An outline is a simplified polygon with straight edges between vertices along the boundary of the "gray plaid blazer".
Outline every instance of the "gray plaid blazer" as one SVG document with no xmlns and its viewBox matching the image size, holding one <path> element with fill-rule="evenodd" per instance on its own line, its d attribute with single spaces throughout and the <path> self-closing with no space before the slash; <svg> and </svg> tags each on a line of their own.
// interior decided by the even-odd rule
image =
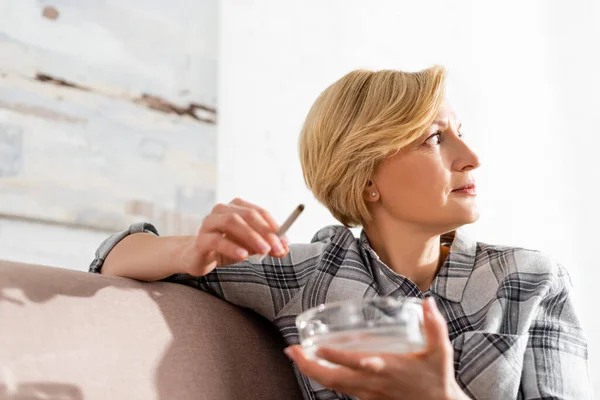
<svg viewBox="0 0 600 400">
<path fill-rule="evenodd" d="M 323 303 L 380 296 L 434 298 L 448 323 L 449 337 L 455 350 L 454 362 L 457 382 L 472 399 L 562 399 L 583 400 L 592 398 L 587 359 L 587 344 L 574 308 L 570 292 L 572 285 L 566 270 L 546 255 L 536 251 L 512 247 L 494 246 L 473 241 L 460 229 L 442 237 L 442 241 L 452 242 L 450 253 L 428 291 L 423 292 L 410 280 L 394 272 L 381 261 L 370 246 L 364 231 L 358 239 L 344 226 L 328 226 L 316 233 L 310 244 L 291 245 L 289 254 L 283 259 L 267 257 L 258 263 L 246 261 L 229 266 L 219 267 L 204 277 L 176 274 L 165 280 L 191 286 L 210 293 L 236 305 L 253 310 L 271 321 L 289 345 L 300 343 L 294 318 L 303 311 Z M 106 239 L 100 246 L 90 267 L 90 272 L 100 273 L 104 260 L 113 247 L 127 235 L 140 232 L 159 234 L 150 223 L 139 223 Z M 348 396 L 323 387 L 301 374 L 294 365 L 297 378 L 306 400 L 353 399 Z"/>
</svg>

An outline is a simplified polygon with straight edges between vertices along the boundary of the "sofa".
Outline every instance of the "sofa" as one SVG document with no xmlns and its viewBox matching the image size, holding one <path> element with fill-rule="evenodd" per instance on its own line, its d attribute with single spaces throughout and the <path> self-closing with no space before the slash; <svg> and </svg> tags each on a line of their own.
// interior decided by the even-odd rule
<svg viewBox="0 0 600 400">
<path fill-rule="evenodd" d="M 197 399 L 302 399 L 291 364 L 282 351 L 285 343 L 268 322 L 252 312 L 236 307 L 210 295 L 186 286 L 161 282 L 149 283 L 58 268 L 0 261 L 0 400 L 49 399 L 53 400 L 138 399 L 178 400 Z"/>
</svg>

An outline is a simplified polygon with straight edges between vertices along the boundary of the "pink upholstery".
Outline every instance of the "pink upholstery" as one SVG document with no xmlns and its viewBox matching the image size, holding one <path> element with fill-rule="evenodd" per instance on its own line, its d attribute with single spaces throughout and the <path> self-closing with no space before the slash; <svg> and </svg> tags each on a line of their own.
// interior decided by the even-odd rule
<svg viewBox="0 0 600 400">
<path fill-rule="evenodd" d="M 282 352 L 282 341 L 272 327 L 260 317 L 189 287 L 167 283 L 147 283 L 50 267 L 35 266 L 0 261 L 0 399 L 156 399 L 165 400 L 208 399 L 302 399 L 290 363 Z"/>
</svg>

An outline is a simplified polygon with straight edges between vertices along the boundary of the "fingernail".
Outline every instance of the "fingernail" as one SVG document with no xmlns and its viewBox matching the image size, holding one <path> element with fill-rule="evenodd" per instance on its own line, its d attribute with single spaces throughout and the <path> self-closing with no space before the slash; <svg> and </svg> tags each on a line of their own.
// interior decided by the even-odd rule
<svg viewBox="0 0 600 400">
<path fill-rule="evenodd" d="M 293 362 L 294 360 L 294 356 L 292 350 L 288 347 L 287 346 L 284 350 L 284 352 Z"/>
<path fill-rule="evenodd" d="M 432 308 L 437 308 L 437 305 L 433 297 L 428 297 L 426 300 Z"/>
<path fill-rule="evenodd" d="M 285 234 L 280 237 L 281 241 L 285 244 L 283 245 L 288 245 L 289 243 L 289 238 Z"/>
<path fill-rule="evenodd" d="M 427 314 L 430 318 L 436 319 L 441 317 L 441 314 L 434 298 L 430 297 L 426 299 L 429 303 L 429 308 Z"/>
<path fill-rule="evenodd" d="M 379 372 L 384 369 L 386 364 L 384 360 L 380 357 L 376 356 L 372 357 L 365 358 L 360 360 L 360 365 L 361 367 L 375 372 Z"/>
<path fill-rule="evenodd" d="M 249 254 L 248 253 L 245 249 L 239 248 L 235 250 L 236 255 L 240 258 L 247 258 Z"/>
<path fill-rule="evenodd" d="M 282 245 L 281 239 L 275 234 L 270 234 L 269 237 L 269 241 L 275 254 L 282 254 L 286 251 Z"/>
<path fill-rule="evenodd" d="M 276 254 L 283 254 L 285 251 L 281 244 L 276 241 L 273 245 L 273 250 L 274 250 Z"/>
<path fill-rule="evenodd" d="M 271 251 L 271 247 L 265 242 L 260 242 L 259 245 L 260 251 L 264 254 L 266 254 L 270 252 Z"/>
</svg>

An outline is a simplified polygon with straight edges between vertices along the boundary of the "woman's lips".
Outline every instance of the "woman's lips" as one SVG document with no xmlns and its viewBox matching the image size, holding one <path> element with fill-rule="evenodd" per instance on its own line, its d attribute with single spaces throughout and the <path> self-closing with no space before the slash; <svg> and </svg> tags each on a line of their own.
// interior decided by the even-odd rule
<svg viewBox="0 0 600 400">
<path fill-rule="evenodd" d="M 453 189 L 452 193 L 463 194 L 475 196 L 477 194 L 476 190 L 476 186 L 474 184 L 470 184 L 454 190 Z"/>
</svg>

